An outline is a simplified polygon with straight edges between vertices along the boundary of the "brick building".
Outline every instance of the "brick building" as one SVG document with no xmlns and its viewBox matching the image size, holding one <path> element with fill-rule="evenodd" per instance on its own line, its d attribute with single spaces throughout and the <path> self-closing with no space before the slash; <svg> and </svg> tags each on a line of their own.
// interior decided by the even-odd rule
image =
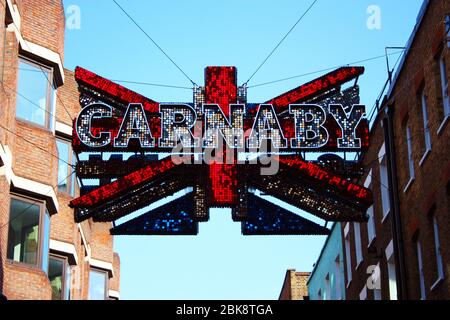
<svg viewBox="0 0 450 320">
<path fill-rule="evenodd" d="M 279 300 L 304 300 L 308 298 L 308 290 L 307 283 L 310 273 L 308 272 L 298 272 L 293 269 L 289 269 L 286 273 L 282 288 L 280 293 Z"/>
<path fill-rule="evenodd" d="M 73 210 L 68 207 L 68 202 L 78 195 L 77 180 L 73 173 L 75 158 L 71 149 L 72 120 L 80 110 L 78 89 L 72 72 L 63 68 L 65 20 L 62 0 L 0 0 L 0 54 L 1 58 L 0 122 L 0 292 L 9 299 L 119 299 L 120 263 L 118 255 L 113 252 L 113 239 L 109 232 L 111 225 L 86 221 L 80 224 L 75 223 Z"/>
<path fill-rule="evenodd" d="M 364 224 L 350 223 L 342 224 L 342 242 L 344 247 L 346 278 L 346 297 L 351 300 L 362 299 L 450 299 L 450 101 L 449 97 L 450 53 L 450 1 L 444 0 L 424 1 L 414 30 L 408 42 L 406 51 L 395 74 L 388 81 L 388 90 L 374 114 L 370 149 L 361 156 L 367 173 L 361 182 L 373 190 L 375 200 L 373 207 L 368 210 L 369 222 Z"/>
</svg>

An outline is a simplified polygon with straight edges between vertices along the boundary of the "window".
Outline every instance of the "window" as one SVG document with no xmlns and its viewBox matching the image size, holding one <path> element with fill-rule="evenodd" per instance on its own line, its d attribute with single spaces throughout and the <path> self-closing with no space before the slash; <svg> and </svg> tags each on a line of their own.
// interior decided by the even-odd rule
<svg viewBox="0 0 450 320">
<path fill-rule="evenodd" d="M 20 119 L 28 121 L 43 127 L 51 129 L 53 124 L 53 118 L 49 115 L 54 114 L 53 105 L 54 107 L 54 88 L 51 84 L 53 80 L 52 75 L 52 69 L 42 66 L 20 57 L 19 65 L 18 84 L 18 91 L 16 109 L 16 117 Z"/>
<path fill-rule="evenodd" d="M 441 78 L 441 86 L 443 103 L 444 111 L 444 118 L 446 118 L 450 116 L 450 102 L 449 91 L 449 87 L 446 68 L 446 64 L 445 59 L 443 53 L 439 61 L 440 74 Z"/>
<path fill-rule="evenodd" d="M 68 263 L 66 258 L 55 256 L 50 256 L 49 263 L 49 270 L 48 275 L 50 282 L 52 290 L 52 300 L 70 300 L 70 267 Z"/>
<path fill-rule="evenodd" d="M 368 220 L 367 224 L 368 234 L 368 246 L 370 246 L 375 238 L 376 236 L 375 222 L 374 211 L 374 206 L 372 205 L 367 211 Z M 364 184 L 365 188 L 372 189 L 372 171 L 371 169 L 368 175 Z"/>
<path fill-rule="evenodd" d="M 446 15 L 445 20 L 445 31 L 446 29 L 445 33 L 447 37 L 447 44 L 450 49 L 450 15 Z"/>
<path fill-rule="evenodd" d="M 91 269 L 89 277 L 89 300 L 107 300 L 107 289 L 108 277 L 108 273 L 103 271 Z"/>
<path fill-rule="evenodd" d="M 325 279 L 325 284 L 326 292 L 325 290 L 324 300 L 331 300 L 331 285 L 330 276 L 328 273 Z"/>
<path fill-rule="evenodd" d="M 362 262 L 363 260 L 362 248 L 361 241 L 361 236 L 360 223 L 353 223 L 354 229 L 355 238 L 356 258 L 356 270 Z"/>
<path fill-rule="evenodd" d="M 335 294 L 336 300 L 340 300 L 342 299 L 341 290 L 341 267 L 340 256 L 338 255 L 335 260 Z"/>
<path fill-rule="evenodd" d="M 347 223 L 344 229 L 345 241 L 345 250 L 346 260 L 347 280 L 347 286 L 349 285 L 352 279 L 352 274 L 351 259 L 350 240 L 350 225 L 351 224 Z"/>
<path fill-rule="evenodd" d="M 36 266 L 47 272 L 48 268 L 49 241 L 50 233 L 50 217 L 46 209 L 44 203 L 14 196 L 11 199 L 10 209 L 7 256 L 8 260 Z"/>
<path fill-rule="evenodd" d="M 381 274 L 380 265 L 379 262 L 376 266 L 373 277 L 374 277 L 374 281 L 375 285 L 373 289 L 374 300 L 381 300 Z"/>
<path fill-rule="evenodd" d="M 393 242 L 392 239 L 386 249 L 386 254 L 388 274 L 389 294 L 390 300 L 397 300 L 397 290 L 396 271 L 395 262 L 393 248 Z"/>
<path fill-rule="evenodd" d="M 384 143 L 379 153 L 380 165 L 380 181 L 381 195 L 383 215 L 383 219 L 389 215 L 390 211 L 390 204 L 389 187 L 388 174 L 387 161 L 385 151 L 385 146 Z"/>
<path fill-rule="evenodd" d="M 67 193 L 73 197 L 75 196 L 76 182 L 76 177 L 73 173 L 73 168 L 69 164 L 75 165 L 76 161 L 76 158 L 72 150 L 70 141 L 65 140 L 61 139 L 57 139 L 57 145 L 59 157 L 58 164 L 58 191 Z"/>
<path fill-rule="evenodd" d="M 419 279 L 420 283 L 420 294 L 421 300 L 425 300 L 426 298 L 425 283 L 423 266 L 422 253 L 421 244 L 419 240 L 417 240 L 416 243 L 416 251 L 418 262 Z"/>
<path fill-rule="evenodd" d="M 444 272 L 441 248 L 439 237 L 439 228 L 437 220 L 435 215 L 433 215 L 432 218 L 434 237 L 435 249 L 438 278 L 434 285 L 433 284 L 432 290 L 439 283 L 444 279 Z"/>
<path fill-rule="evenodd" d="M 361 291 L 359 295 L 359 300 L 367 300 L 367 288 L 365 285 L 364 287 Z"/>
<path fill-rule="evenodd" d="M 422 110 L 423 122 L 424 129 L 425 149 L 425 153 L 424 157 L 426 156 L 431 149 L 431 139 L 429 121 L 427 103 L 427 99 L 424 92 L 422 92 L 421 99 Z"/>
<path fill-rule="evenodd" d="M 323 299 L 322 294 L 321 288 L 320 290 L 319 288 L 318 295 L 318 300 L 322 300 Z"/>
<path fill-rule="evenodd" d="M 414 165 L 414 161 L 412 151 L 412 137 L 410 127 L 408 124 L 406 127 L 406 137 L 407 153 L 408 157 L 409 177 L 409 181 L 406 186 L 404 191 L 406 192 L 409 187 L 411 183 L 415 178 Z"/>
</svg>

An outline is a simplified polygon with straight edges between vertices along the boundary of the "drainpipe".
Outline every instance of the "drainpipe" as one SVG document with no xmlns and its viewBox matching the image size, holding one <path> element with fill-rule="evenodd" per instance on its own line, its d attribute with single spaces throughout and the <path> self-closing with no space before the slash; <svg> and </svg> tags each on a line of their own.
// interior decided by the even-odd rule
<svg viewBox="0 0 450 320">
<path fill-rule="evenodd" d="M 397 283 L 397 296 L 399 300 L 408 300 L 406 269 L 403 240 L 402 226 L 401 222 L 398 187 L 398 182 L 396 160 L 396 154 L 394 137 L 393 114 L 394 111 L 392 107 L 388 105 L 383 120 L 383 124 L 385 140 L 389 184 L 390 206 L 392 209 L 392 214 L 391 221 L 393 241 Z"/>
</svg>

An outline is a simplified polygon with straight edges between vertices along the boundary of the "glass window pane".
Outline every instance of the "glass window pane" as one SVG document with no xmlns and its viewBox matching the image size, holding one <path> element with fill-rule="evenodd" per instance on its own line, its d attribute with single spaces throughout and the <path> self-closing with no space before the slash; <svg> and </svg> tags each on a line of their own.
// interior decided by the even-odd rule
<svg viewBox="0 0 450 320">
<path fill-rule="evenodd" d="M 47 76 L 51 80 L 51 75 L 48 70 L 40 68 L 22 59 L 19 64 L 18 86 L 18 90 L 16 110 L 16 117 L 35 123 L 42 126 L 46 126 L 46 120 L 48 116 L 48 112 L 47 112 L 49 104 L 48 99 L 48 91 L 49 83 L 46 77 Z M 46 76 L 41 71 L 46 72 Z"/>
<path fill-rule="evenodd" d="M 58 156 L 59 156 L 58 165 L 58 191 L 67 192 L 69 192 L 68 180 L 67 177 L 69 173 L 69 165 L 68 167 L 69 159 L 69 154 L 70 148 L 69 143 L 64 142 L 59 140 L 57 140 Z"/>
<path fill-rule="evenodd" d="M 19 262 L 37 265 L 38 258 L 39 238 L 39 228 L 40 206 L 38 205 L 12 198 L 11 200 L 10 211 L 10 218 L 8 238 L 8 249 L 7 253 L 8 259 Z"/>
<path fill-rule="evenodd" d="M 103 272 L 94 271 L 90 271 L 89 286 L 89 299 L 92 300 L 105 300 L 106 294 L 106 280 L 107 274 Z"/>
<path fill-rule="evenodd" d="M 62 294 L 64 281 L 63 277 L 64 265 L 64 261 L 60 259 L 53 258 L 49 258 L 49 270 L 48 275 L 50 282 L 52 290 L 52 300 L 62 300 Z"/>
</svg>

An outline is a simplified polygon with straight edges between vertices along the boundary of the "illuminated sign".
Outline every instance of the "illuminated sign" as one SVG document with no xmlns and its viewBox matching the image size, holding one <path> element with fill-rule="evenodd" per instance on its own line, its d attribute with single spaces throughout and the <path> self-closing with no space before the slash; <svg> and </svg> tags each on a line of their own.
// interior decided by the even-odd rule
<svg viewBox="0 0 450 320">
<path fill-rule="evenodd" d="M 288 109 L 292 119 L 284 122 L 285 126 L 289 121 L 294 123 L 294 137 L 287 139 L 274 108 L 272 104 L 263 104 L 259 106 L 248 138 L 244 139 L 245 128 L 244 124 L 245 106 L 233 104 L 228 107 L 231 112 L 229 120 L 218 104 L 203 104 L 203 121 L 205 129 L 203 138 L 194 136 L 193 130 L 198 118 L 196 111 L 190 106 L 185 104 L 165 105 L 159 105 L 160 116 L 159 121 L 161 125 L 157 132 L 161 132 L 161 136 L 156 140 L 153 135 L 142 104 L 133 103 L 128 106 L 119 128 L 115 128 L 111 131 L 117 131 L 117 136 L 112 137 L 110 132 L 99 132 L 96 136 L 92 132 L 92 123 L 93 119 L 101 121 L 112 117 L 112 108 L 104 104 L 94 103 L 84 108 L 81 112 L 76 123 L 77 136 L 84 145 L 89 148 L 98 148 L 109 146 L 116 148 L 128 148 L 131 139 L 136 139 L 139 147 L 144 150 L 158 147 L 174 149 L 180 142 L 183 147 L 190 147 L 217 148 L 220 134 L 229 148 L 260 148 L 264 140 L 270 140 L 275 148 L 282 149 L 287 148 L 305 150 L 322 148 L 329 143 L 329 132 L 326 126 L 327 116 L 331 117 L 339 127 L 341 134 L 337 141 L 337 149 L 361 149 L 361 138 L 358 139 L 356 130 L 365 113 L 365 107 L 361 105 L 353 105 L 348 113 L 341 104 L 331 104 L 327 111 L 321 106 L 314 104 L 291 104 Z"/>
<path fill-rule="evenodd" d="M 335 157 L 321 157 L 316 162 L 306 161 L 302 153 L 351 152 L 365 150 L 369 144 L 369 131 L 364 106 L 359 103 L 359 88 L 356 81 L 365 70 L 360 67 L 343 67 L 266 102 L 257 104 L 247 102 L 246 88 L 237 86 L 237 72 L 235 67 L 207 67 L 205 71 L 205 86 L 193 89 L 194 103 L 159 103 L 138 94 L 82 68 L 76 68 L 76 79 L 79 85 L 82 109 L 74 124 L 73 147 L 76 154 L 85 156 L 77 163 L 77 174 L 81 181 L 90 181 L 89 185 L 82 185 L 82 195 L 70 203 L 76 210 L 76 220 L 115 221 L 159 201 L 174 199 L 112 229 L 112 234 L 190 235 L 198 233 L 198 223 L 209 220 L 209 209 L 216 207 L 231 207 L 233 220 L 241 222 L 243 235 L 327 234 L 329 230 L 268 201 L 261 193 L 266 194 L 311 213 L 327 221 L 364 221 L 366 209 L 372 204 L 371 191 L 351 181 L 359 175 L 358 165 Z M 355 82 L 344 90 L 343 85 L 351 81 Z"/>
</svg>

